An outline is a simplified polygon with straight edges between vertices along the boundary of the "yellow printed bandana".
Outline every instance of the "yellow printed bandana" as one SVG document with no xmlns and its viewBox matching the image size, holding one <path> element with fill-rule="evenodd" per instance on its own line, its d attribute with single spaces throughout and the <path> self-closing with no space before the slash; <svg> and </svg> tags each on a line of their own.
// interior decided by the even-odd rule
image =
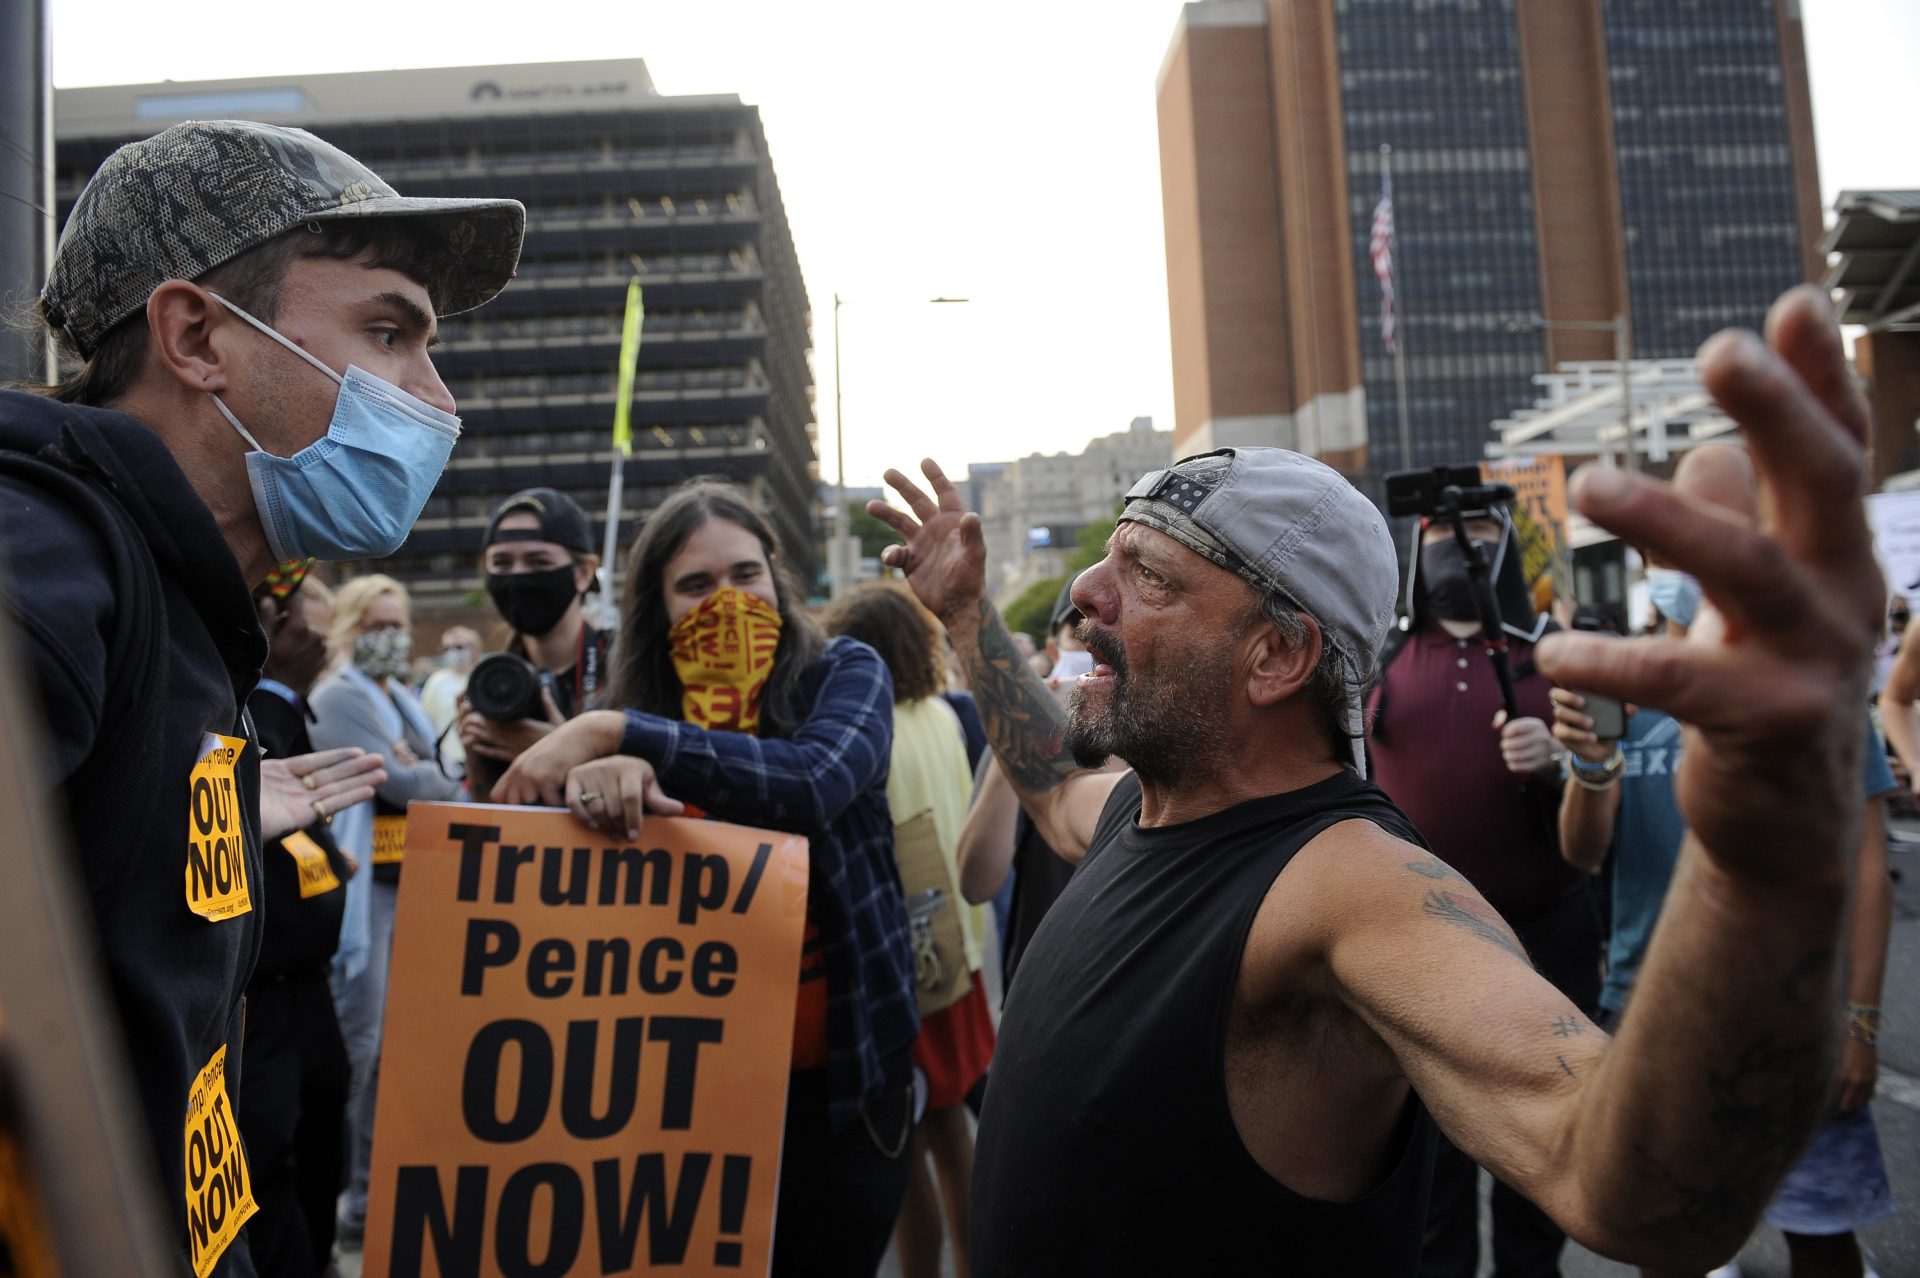
<svg viewBox="0 0 1920 1278">
<path fill-rule="evenodd" d="M 722 587 L 672 627 L 669 637 L 674 665 L 683 686 L 683 717 L 705 728 L 754 733 L 758 727 L 761 695 L 771 675 L 783 623 L 775 608 L 760 598 L 729 587 Z"/>
</svg>

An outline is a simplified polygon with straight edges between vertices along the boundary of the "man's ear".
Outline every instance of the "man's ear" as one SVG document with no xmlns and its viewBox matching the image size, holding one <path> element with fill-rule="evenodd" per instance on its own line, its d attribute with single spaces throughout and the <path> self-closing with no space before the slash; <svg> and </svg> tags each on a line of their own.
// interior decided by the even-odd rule
<svg viewBox="0 0 1920 1278">
<path fill-rule="evenodd" d="M 186 280 L 169 280 L 160 285 L 149 297 L 146 312 L 149 329 L 151 356 L 182 386 L 193 392 L 221 392 L 229 387 L 228 369 L 213 336 L 224 317 L 216 313 L 217 305 L 203 288 Z"/>
<path fill-rule="evenodd" d="M 1307 630 L 1305 641 L 1297 646 L 1288 644 L 1273 623 L 1263 617 L 1257 620 L 1248 635 L 1246 687 L 1249 701 L 1256 707 L 1269 707 L 1297 694 L 1311 679 L 1320 659 L 1324 640 L 1318 622 L 1302 613 L 1301 619 Z"/>
</svg>

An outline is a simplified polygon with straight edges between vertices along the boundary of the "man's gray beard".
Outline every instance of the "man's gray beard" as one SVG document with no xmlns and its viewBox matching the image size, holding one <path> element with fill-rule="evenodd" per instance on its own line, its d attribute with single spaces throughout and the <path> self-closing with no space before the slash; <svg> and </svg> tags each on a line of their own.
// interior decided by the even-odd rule
<svg viewBox="0 0 1920 1278">
<path fill-rule="evenodd" d="M 1078 765 L 1089 768 L 1100 767 L 1110 757 L 1119 757 L 1145 780 L 1170 786 L 1214 769 L 1229 741 L 1224 716 L 1219 712 L 1225 670 L 1201 667 L 1184 670 L 1178 679 L 1166 679 L 1141 690 L 1116 670 L 1104 710 L 1094 711 L 1087 706 L 1085 694 L 1077 686 L 1070 698 L 1065 742 Z"/>
</svg>

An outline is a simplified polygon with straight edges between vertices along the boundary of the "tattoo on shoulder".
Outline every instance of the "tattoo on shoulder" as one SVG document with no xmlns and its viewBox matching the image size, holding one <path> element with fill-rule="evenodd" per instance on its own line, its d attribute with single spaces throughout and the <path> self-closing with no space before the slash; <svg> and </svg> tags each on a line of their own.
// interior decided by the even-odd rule
<svg viewBox="0 0 1920 1278">
<path fill-rule="evenodd" d="M 1406 863 L 1404 868 L 1423 877 L 1436 881 L 1463 877 L 1437 857 L 1430 856 L 1424 860 Z"/>
<path fill-rule="evenodd" d="M 1481 902 L 1462 899 L 1445 890 L 1433 889 L 1428 891 L 1421 908 L 1424 914 L 1471 933 L 1503 949 L 1531 966 L 1531 962 L 1511 930 L 1495 911 Z"/>
<path fill-rule="evenodd" d="M 1029 667 L 1014 644 L 1010 632 L 990 602 L 982 600 L 977 656 L 969 663 L 968 679 L 999 762 L 1017 787 L 1037 794 L 1051 789 L 1077 770 L 1065 743 L 1066 712 Z"/>
</svg>

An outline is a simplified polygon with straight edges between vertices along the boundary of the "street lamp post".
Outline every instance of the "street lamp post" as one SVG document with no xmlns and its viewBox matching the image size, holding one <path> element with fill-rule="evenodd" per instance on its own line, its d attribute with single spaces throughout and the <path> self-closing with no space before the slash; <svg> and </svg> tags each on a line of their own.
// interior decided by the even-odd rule
<svg viewBox="0 0 1920 1278">
<path fill-rule="evenodd" d="M 1618 313 L 1609 321 L 1571 321 L 1549 320 L 1538 314 L 1532 315 L 1525 327 L 1541 330 L 1608 332 L 1613 333 L 1620 381 L 1620 416 L 1624 467 L 1630 471 L 1638 470 L 1638 460 L 1633 438 L 1633 410 L 1631 376 L 1632 350 L 1630 319 L 1626 313 Z M 1508 327 L 1515 330 L 1523 326 L 1515 324 Z"/>
<path fill-rule="evenodd" d="M 836 476 L 834 508 L 829 525 L 829 598 L 839 600 L 851 583 L 850 520 L 847 508 L 845 476 L 840 312 L 845 301 L 837 291 L 833 299 L 835 403 Z M 927 300 L 930 305 L 954 305 L 967 303 L 970 298 L 939 296 Z"/>
</svg>

